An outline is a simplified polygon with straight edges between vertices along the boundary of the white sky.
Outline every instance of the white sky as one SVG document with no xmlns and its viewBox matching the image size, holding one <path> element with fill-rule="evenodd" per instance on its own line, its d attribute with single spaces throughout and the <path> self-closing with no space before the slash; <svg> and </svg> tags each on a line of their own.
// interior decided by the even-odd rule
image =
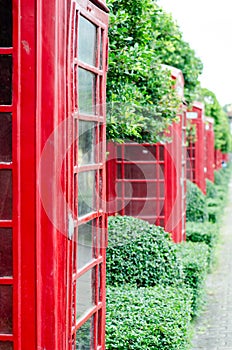
<svg viewBox="0 0 232 350">
<path fill-rule="evenodd" d="M 189 42 L 191 48 L 195 50 L 197 56 L 202 60 L 204 67 L 203 73 L 200 78 L 201 85 L 215 93 L 219 103 L 223 106 L 228 103 L 232 103 L 232 0 L 222 0 L 218 1 L 212 0 L 159 0 L 158 3 L 167 12 L 171 12 L 174 18 L 180 26 L 185 41 Z"/>
</svg>

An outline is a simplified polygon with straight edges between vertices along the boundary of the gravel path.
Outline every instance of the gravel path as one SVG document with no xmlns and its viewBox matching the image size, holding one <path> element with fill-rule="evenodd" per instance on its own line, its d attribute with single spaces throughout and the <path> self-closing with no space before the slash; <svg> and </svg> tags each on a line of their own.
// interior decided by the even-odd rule
<svg viewBox="0 0 232 350">
<path fill-rule="evenodd" d="M 195 332 L 193 339 L 193 346 L 192 350 L 232 350 L 232 180 L 229 187 L 229 200 L 226 208 L 222 226 L 221 229 L 221 242 L 219 247 L 217 268 L 208 276 L 206 283 L 207 297 L 207 303 L 203 312 L 197 322 Z"/>
</svg>

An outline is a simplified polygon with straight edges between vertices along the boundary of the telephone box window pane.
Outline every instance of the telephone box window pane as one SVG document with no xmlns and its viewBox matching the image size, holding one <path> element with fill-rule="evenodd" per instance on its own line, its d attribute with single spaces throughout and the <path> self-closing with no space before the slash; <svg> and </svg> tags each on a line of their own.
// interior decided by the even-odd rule
<svg viewBox="0 0 232 350">
<path fill-rule="evenodd" d="M 96 78 L 94 74 L 88 71 L 81 68 L 79 68 L 78 71 L 78 82 L 79 86 L 78 91 L 78 102 L 79 112 L 81 113 L 93 115 L 96 113 L 96 100 L 95 96 L 96 86 Z"/>
<path fill-rule="evenodd" d="M 13 350 L 13 343 L 6 341 L 8 342 L 0 341 L 0 350 Z"/>
<path fill-rule="evenodd" d="M 96 194 L 95 183 L 96 171 L 89 171 L 87 172 L 79 173 L 78 188 L 78 215 L 81 216 L 85 215 L 94 211 L 95 211 L 96 207 Z"/>
<path fill-rule="evenodd" d="M 0 162 L 11 162 L 12 160 L 12 117 L 11 113 L 0 113 Z"/>
<path fill-rule="evenodd" d="M 12 56 L 10 55 L 0 55 L 0 104 L 3 105 L 11 105 L 12 99 Z"/>
<path fill-rule="evenodd" d="M 96 277 L 95 268 L 89 270 L 84 274 L 77 280 L 77 319 L 84 315 L 87 312 L 95 305 L 95 283 Z"/>
<path fill-rule="evenodd" d="M 12 229 L 10 228 L 0 228 L 0 277 L 8 277 L 12 276 Z"/>
<path fill-rule="evenodd" d="M 89 350 L 94 348 L 94 316 L 88 320 L 77 330 L 76 337 L 76 350 Z"/>
<path fill-rule="evenodd" d="M 87 223 L 79 226 L 78 229 L 78 245 L 77 253 L 78 269 L 80 269 L 92 260 L 94 256 L 93 245 L 94 247 L 94 242 L 96 238 L 96 232 L 95 221 L 91 221 Z"/>
<path fill-rule="evenodd" d="M 99 265 L 98 276 L 98 301 L 99 303 L 102 299 L 102 264 Z"/>
<path fill-rule="evenodd" d="M 81 15 L 79 18 L 79 37 L 78 48 L 79 60 L 93 66 L 96 66 L 96 62 L 97 34 L 97 27 L 89 21 L 84 18 Z"/>
<path fill-rule="evenodd" d="M 10 220 L 12 217 L 12 171 L 10 170 L 0 170 L 0 220 Z"/>
<path fill-rule="evenodd" d="M 12 1 L 10 0 L 0 0 L 0 47 L 11 47 L 12 45 Z"/>
<path fill-rule="evenodd" d="M 5 334 L 12 334 L 12 286 L 6 285 L 0 285 L 0 333 Z"/>
<path fill-rule="evenodd" d="M 95 125 L 97 125 L 93 122 L 79 121 L 79 135 L 78 140 L 79 144 L 78 151 L 78 164 L 80 165 L 87 164 L 91 164 L 95 163 L 95 154 L 94 150 L 95 140 Z"/>
<path fill-rule="evenodd" d="M 103 69 L 103 44 L 104 32 L 105 31 L 101 30 L 100 45 L 100 64 L 99 68 L 102 69 Z"/>
</svg>

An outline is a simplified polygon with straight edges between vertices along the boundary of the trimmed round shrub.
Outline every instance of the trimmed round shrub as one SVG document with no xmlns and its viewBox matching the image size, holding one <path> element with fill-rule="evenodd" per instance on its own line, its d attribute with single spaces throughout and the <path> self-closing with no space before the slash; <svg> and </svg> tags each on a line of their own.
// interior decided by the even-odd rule
<svg viewBox="0 0 232 350">
<path fill-rule="evenodd" d="M 108 228 L 108 243 L 106 263 L 107 263 L 107 284 L 112 285 L 131 284 L 139 287 L 152 286 L 159 284 L 172 284 L 179 283 L 182 278 L 182 267 L 176 253 L 176 245 L 174 245 L 168 233 L 165 232 L 163 228 L 153 225 L 151 225 L 147 222 L 136 218 L 124 216 L 109 217 Z"/>
<path fill-rule="evenodd" d="M 211 198 L 213 199 L 218 197 L 217 189 L 213 182 L 209 181 L 211 180 L 206 179 L 206 196 L 207 198 Z"/>
<path fill-rule="evenodd" d="M 190 290 L 183 288 L 178 288 L 158 286 L 151 288 L 136 288 L 126 285 L 124 287 L 112 288 L 108 288 L 107 295 L 106 334 L 106 349 L 111 350 L 115 349 L 120 350 L 146 350 L 150 349 L 161 350 L 173 350 L 188 349 L 190 344 L 191 294 Z"/>
<path fill-rule="evenodd" d="M 215 248 L 218 240 L 219 232 L 219 226 L 210 222 L 199 223 L 193 222 L 188 222 L 186 225 L 186 241 L 205 243 L 209 248 L 209 257 L 208 262 L 209 268 L 211 267 L 213 262 L 214 262 L 214 256 Z"/>
<path fill-rule="evenodd" d="M 215 185 L 223 188 L 226 189 L 231 176 L 231 171 L 232 169 L 230 164 L 228 167 L 219 169 L 214 172 L 214 183 Z"/>
<path fill-rule="evenodd" d="M 209 222 L 203 223 L 192 222 L 188 222 L 186 225 L 186 239 L 187 241 L 196 242 L 203 242 L 209 246 L 210 248 L 214 247 L 218 239 L 218 226 L 213 224 Z"/>
<path fill-rule="evenodd" d="M 188 180 L 187 179 L 187 183 L 186 204 L 186 220 L 188 221 L 203 222 L 208 220 L 208 215 L 207 211 L 206 198 L 197 185 Z"/>
<path fill-rule="evenodd" d="M 225 179 L 224 179 L 222 171 L 218 170 L 219 171 L 215 171 L 214 174 L 214 181 L 215 185 L 219 186 L 224 185 L 225 181 Z"/>
<path fill-rule="evenodd" d="M 209 222 L 214 223 L 218 222 L 220 220 L 223 209 L 222 206 L 223 206 L 223 202 L 222 199 L 218 198 L 209 198 L 208 197 L 207 202 L 208 218 Z"/>
<path fill-rule="evenodd" d="M 199 313 L 203 304 L 204 298 L 204 284 L 207 274 L 208 270 L 209 250 L 208 246 L 204 243 L 184 242 L 177 245 L 177 248 L 179 256 L 182 261 L 184 272 L 184 281 L 187 287 L 191 288 L 193 296 L 192 303 L 192 316 L 197 316 Z"/>
</svg>

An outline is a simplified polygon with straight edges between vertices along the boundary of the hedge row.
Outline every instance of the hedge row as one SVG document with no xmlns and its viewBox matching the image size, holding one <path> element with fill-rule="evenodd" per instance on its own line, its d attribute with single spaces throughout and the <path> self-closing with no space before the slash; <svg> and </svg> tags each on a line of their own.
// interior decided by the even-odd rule
<svg viewBox="0 0 232 350">
<path fill-rule="evenodd" d="M 202 258 L 196 258 L 195 252 L 196 248 L 190 243 L 178 245 L 173 243 L 170 237 L 163 228 L 152 225 L 142 220 L 125 216 L 109 217 L 109 242 L 107 252 L 107 282 L 108 288 L 106 333 L 107 349 L 146 349 L 154 347 L 156 349 L 187 349 L 187 344 L 190 344 L 190 332 L 189 323 L 192 316 L 197 314 L 200 304 L 200 291 L 208 266 L 208 248 L 202 243 L 197 245 L 199 254 Z"/>
<path fill-rule="evenodd" d="M 180 258 L 183 264 L 184 277 L 184 281 L 187 287 L 191 288 L 192 294 L 192 302 L 191 315 L 194 316 L 198 315 L 200 311 L 203 304 L 204 289 L 204 285 L 208 270 L 209 250 L 207 244 L 203 243 L 184 242 L 177 245 L 177 250 Z"/>
<path fill-rule="evenodd" d="M 215 259 L 215 248 L 218 241 L 219 231 L 219 226 L 210 222 L 198 223 L 200 222 L 187 222 L 186 227 L 186 241 L 188 241 L 196 243 L 196 242 L 205 243 L 208 247 L 209 252 L 208 257 L 208 265 L 209 271 L 212 267 Z"/>
<path fill-rule="evenodd" d="M 170 237 L 162 228 L 136 218 L 124 216 L 118 216 L 114 217 L 109 217 L 108 230 L 107 269 L 107 285 L 120 285 L 129 283 L 139 287 L 154 286 L 158 284 L 176 284 L 181 280 L 182 268 L 180 263 L 175 253 L 175 248 Z"/>
<path fill-rule="evenodd" d="M 226 199 L 227 187 L 229 176 L 229 169 L 220 171 L 215 173 L 215 185 L 207 180 L 207 196 L 203 195 L 196 185 L 188 182 L 187 203 L 187 242 L 179 244 L 174 244 L 169 235 L 164 229 L 135 218 L 118 216 L 109 218 L 109 242 L 107 252 L 107 307 L 106 330 L 106 349 L 148 349 L 165 350 L 180 349 L 187 350 L 190 346 L 190 337 L 191 333 L 190 320 L 200 312 L 204 298 L 204 285 L 205 279 L 214 259 L 214 252 L 218 237 L 220 219 Z"/>
<path fill-rule="evenodd" d="M 124 287 L 114 288 L 108 288 L 107 300 L 107 326 L 106 349 L 112 350 L 113 349 L 124 350 L 128 349 L 139 350 L 145 349 L 168 350 L 187 349 L 190 341 L 189 329 L 190 325 L 191 299 L 191 294 L 188 289 L 158 286 L 151 288 L 138 288 L 124 285 Z"/>
</svg>

